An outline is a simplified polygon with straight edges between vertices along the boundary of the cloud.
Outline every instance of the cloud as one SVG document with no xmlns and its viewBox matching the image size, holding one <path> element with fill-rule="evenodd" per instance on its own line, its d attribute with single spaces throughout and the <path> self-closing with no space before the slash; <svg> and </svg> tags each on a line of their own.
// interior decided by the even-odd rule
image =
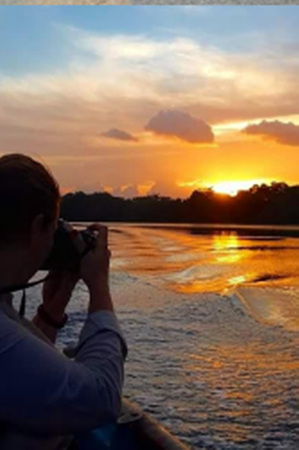
<svg viewBox="0 0 299 450">
<path fill-rule="evenodd" d="M 156 39 L 146 36 L 94 33 L 66 27 L 61 37 L 61 46 L 67 41 L 67 50 L 72 52 L 72 62 L 58 68 L 38 74 L 30 73 L 12 77 L 0 76 L 0 119 L 3 126 L 10 126 L 12 131 L 6 140 L 8 147 L 21 128 L 35 131 L 28 136 L 47 135 L 51 141 L 55 130 L 57 137 L 55 145 L 58 149 L 58 134 L 61 134 L 61 148 L 66 149 L 65 140 L 77 141 L 77 137 L 98 135 L 99 124 L 104 131 L 117 121 L 121 129 L 139 130 L 148 119 L 167 105 L 174 110 L 185 111 L 195 117 L 202 117 L 210 124 L 267 117 L 268 118 L 299 113 L 299 83 L 298 79 L 299 61 L 290 50 L 265 56 L 257 52 L 246 59 L 243 54 L 234 53 L 203 44 L 196 39 L 177 37 Z M 283 53 L 283 65 L 280 57 Z"/>
<path fill-rule="evenodd" d="M 163 110 L 151 118 L 145 127 L 146 130 L 161 135 L 175 137 L 190 143 L 212 143 L 214 140 L 214 136 L 210 126 L 201 119 L 193 117 L 187 113 L 177 110 Z"/>
<path fill-rule="evenodd" d="M 112 195 L 116 196 L 120 196 L 126 198 L 134 198 L 139 196 L 139 193 L 138 186 L 133 184 L 132 185 L 118 186 L 113 189 L 112 194 Z"/>
<path fill-rule="evenodd" d="M 147 195 L 155 195 L 168 196 L 178 198 L 186 198 L 190 196 L 190 195 L 196 188 L 192 186 L 181 186 L 176 182 L 172 180 L 168 181 L 165 179 L 158 179 L 154 184 L 148 192 Z"/>
<path fill-rule="evenodd" d="M 138 139 L 125 131 L 114 128 L 102 133 L 102 136 L 109 138 L 125 141 L 138 142 Z"/>
<path fill-rule="evenodd" d="M 243 131 L 244 133 L 254 135 L 259 135 L 265 138 L 273 140 L 279 143 L 284 145 L 295 146 L 299 146 L 299 125 L 296 125 L 290 122 L 286 123 L 277 120 L 275 121 L 262 121 L 261 123 L 247 126 Z"/>
<path fill-rule="evenodd" d="M 11 76 L 0 74 L 0 148 L 2 152 L 39 153 L 54 167 L 55 173 L 64 185 L 80 189 L 89 172 L 90 187 L 109 186 L 140 185 L 145 179 L 154 180 L 166 178 L 169 182 L 179 179 L 184 179 L 187 173 L 190 178 L 206 177 L 209 169 L 218 165 L 222 174 L 224 165 L 230 172 L 235 166 L 242 170 L 247 171 L 248 160 L 244 169 L 232 154 L 238 154 L 237 147 L 229 142 L 218 155 L 217 163 L 211 160 L 214 156 L 207 152 L 201 156 L 195 147 L 183 142 L 202 142 L 206 133 L 205 140 L 211 142 L 211 131 L 208 126 L 234 121 L 271 119 L 299 113 L 299 59 L 292 50 L 276 51 L 271 54 L 263 54 L 263 49 L 257 47 L 255 53 L 246 54 L 205 45 L 197 39 L 179 37 L 179 30 L 176 36 L 156 38 L 150 34 L 138 36 L 96 33 L 87 33 L 77 29 L 72 32 L 66 27 L 59 42 L 68 56 L 63 64 L 50 70 L 48 65 L 44 71 L 22 73 Z M 149 133 L 142 138 L 142 145 L 128 140 L 126 153 L 121 147 L 121 141 L 99 137 L 99 130 L 110 130 L 111 124 L 117 124 L 119 131 L 130 130 L 132 137 L 139 136 L 151 121 L 154 134 L 162 133 L 185 140 L 181 142 L 170 141 L 161 146 L 160 139 Z M 156 112 L 165 110 L 165 104 L 168 109 L 160 121 Z M 165 192 L 177 192 L 175 186 L 170 186 Z"/>
</svg>

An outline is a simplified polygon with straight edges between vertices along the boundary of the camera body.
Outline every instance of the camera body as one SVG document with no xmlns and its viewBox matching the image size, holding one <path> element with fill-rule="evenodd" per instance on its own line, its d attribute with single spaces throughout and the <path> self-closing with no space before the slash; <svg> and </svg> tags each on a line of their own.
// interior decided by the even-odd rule
<svg viewBox="0 0 299 450">
<path fill-rule="evenodd" d="M 79 267 L 81 258 L 81 256 L 76 247 L 73 240 L 72 233 L 67 225 L 67 222 L 62 219 L 59 219 L 57 228 L 54 235 L 54 242 L 50 254 L 44 262 L 40 270 L 71 270 Z M 86 229 L 79 232 L 86 246 L 85 254 L 90 250 L 96 247 L 97 239 L 91 231 Z"/>
</svg>

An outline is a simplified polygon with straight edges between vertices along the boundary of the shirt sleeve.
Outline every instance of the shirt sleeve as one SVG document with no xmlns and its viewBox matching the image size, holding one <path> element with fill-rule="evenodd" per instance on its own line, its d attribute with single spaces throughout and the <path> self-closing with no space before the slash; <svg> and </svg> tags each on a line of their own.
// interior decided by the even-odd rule
<svg viewBox="0 0 299 450">
<path fill-rule="evenodd" d="M 0 359 L 1 371 L 0 396 L 0 419 L 24 432 L 44 435 L 51 434 L 72 434 L 92 429 L 105 422 L 117 419 L 120 410 L 124 372 L 124 361 L 127 351 L 127 346 L 115 314 L 109 311 L 99 311 L 88 316 L 80 335 L 75 360 L 70 360 L 18 324 L 9 319 L 9 329 L 0 333 Z"/>
</svg>

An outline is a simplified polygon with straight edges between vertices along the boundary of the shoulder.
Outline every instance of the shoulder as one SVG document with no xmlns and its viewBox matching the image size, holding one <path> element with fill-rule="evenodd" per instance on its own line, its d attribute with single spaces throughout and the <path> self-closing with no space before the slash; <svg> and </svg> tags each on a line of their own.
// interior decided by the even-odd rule
<svg viewBox="0 0 299 450">
<path fill-rule="evenodd" d="M 0 308 L 0 356 L 10 348 L 12 348 L 18 341 L 22 340 L 28 336 L 29 331 L 22 326 L 21 322 L 10 317 Z"/>
</svg>

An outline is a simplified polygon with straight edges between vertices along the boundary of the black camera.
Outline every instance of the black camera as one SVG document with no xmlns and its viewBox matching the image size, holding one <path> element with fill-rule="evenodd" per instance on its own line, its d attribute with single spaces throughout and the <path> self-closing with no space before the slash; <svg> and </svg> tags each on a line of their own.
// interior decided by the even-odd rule
<svg viewBox="0 0 299 450">
<path fill-rule="evenodd" d="M 86 229 L 81 231 L 78 231 L 82 238 L 86 247 L 82 254 L 79 253 L 76 247 L 70 230 L 67 224 L 63 219 L 59 219 L 57 228 L 54 235 L 54 241 L 53 246 L 49 255 L 39 270 L 49 270 L 53 269 L 60 270 L 70 270 L 79 268 L 81 258 L 90 250 L 96 247 L 97 239 L 95 235 L 90 231 Z"/>
</svg>

